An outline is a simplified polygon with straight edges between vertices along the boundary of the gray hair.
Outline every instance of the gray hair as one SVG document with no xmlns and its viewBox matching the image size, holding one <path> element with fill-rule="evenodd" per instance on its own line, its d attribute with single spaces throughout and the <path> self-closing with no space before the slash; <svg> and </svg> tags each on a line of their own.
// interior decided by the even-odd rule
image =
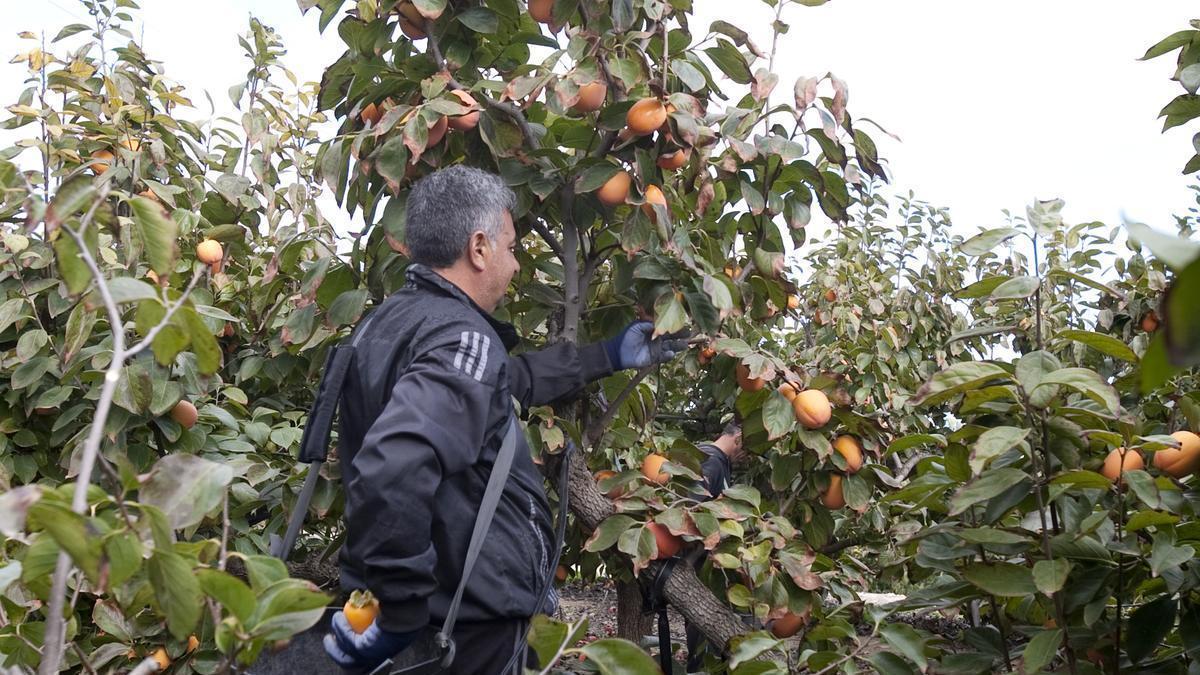
<svg viewBox="0 0 1200 675">
<path fill-rule="evenodd" d="M 503 222 L 503 212 L 515 210 L 516 197 L 499 176 L 473 167 L 456 165 L 435 172 L 419 180 L 412 189 L 407 199 L 404 237 L 412 261 L 436 268 L 450 267 L 463 255 L 474 232 L 481 231 L 493 242 L 497 241 Z"/>
</svg>

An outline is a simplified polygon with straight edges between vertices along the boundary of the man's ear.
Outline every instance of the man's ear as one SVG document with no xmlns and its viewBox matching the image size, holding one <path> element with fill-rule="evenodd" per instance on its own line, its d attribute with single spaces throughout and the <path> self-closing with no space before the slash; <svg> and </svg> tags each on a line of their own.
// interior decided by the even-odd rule
<svg viewBox="0 0 1200 675">
<path fill-rule="evenodd" d="M 486 268 L 487 262 L 491 252 L 491 245 L 486 234 L 481 231 L 474 231 L 470 238 L 467 252 L 469 261 L 474 268 L 480 271 Z"/>
</svg>

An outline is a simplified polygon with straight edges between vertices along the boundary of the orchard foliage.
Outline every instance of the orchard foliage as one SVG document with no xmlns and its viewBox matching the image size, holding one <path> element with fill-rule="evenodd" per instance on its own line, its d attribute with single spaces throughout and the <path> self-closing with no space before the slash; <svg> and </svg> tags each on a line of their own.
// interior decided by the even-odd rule
<svg viewBox="0 0 1200 675">
<path fill-rule="evenodd" d="M 0 154 L 0 378 L 8 385 L 0 405 L 0 666 L 121 673 L 144 659 L 169 660 L 171 672 L 218 672 L 311 625 L 331 598 L 266 555 L 303 479 L 293 457 L 327 348 L 404 280 L 404 200 L 413 180 L 460 161 L 498 172 L 517 194 L 522 270 L 500 315 L 516 324 L 527 346 L 604 338 L 640 316 L 664 332 L 690 328 L 695 349 L 665 367 L 607 377 L 576 406 L 523 411 L 531 446 L 550 470 L 568 461 L 574 515 L 563 560 L 579 578 L 652 579 L 669 549 L 708 554 L 695 582 L 668 598 L 727 651 L 714 672 L 974 672 L 1018 670 L 1185 672 L 1199 645 L 1193 557 L 1199 545 L 1190 432 L 1200 430 L 1196 376 L 1196 210 L 1177 221 L 1178 238 L 1137 224 L 1064 223 L 1061 201 L 1039 201 L 1001 227 L 959 237 L 944 210 L 888 191 L 874 123 L 850 114 L 848 84 L 828 73 L 781 84 L 772 66 L 796 3 L 775 1 L 770 52 L 729 21 L 697 26 L 688 0 L 299 1 L 346 50 L 317 85 L 300 83 L 280 64 L 281 39 L 255 19 L 239 42 L 250 68 L 228 92 L 237 116 L 206 119 L 130 35 L 130 0 L 82 0 L 95 24 L 66 26 L 55 36 L 26 35 L 27 88 L 1 124 L 23 136 Z M 652 670 L 647 654 L 620 639 L 580 644 L 585 627 L 538 618 L 531 642 L 545 667 L 579 655 L 604 672 Z M 713 439 L 730 411 L 742 415 L 751 459 L 722 497 L 701 500 L 697 442 Z M 327 560 L 341 542 L 338 462 L 326 463 L 294 561 Z M 937 609 L 979 617 L 948 640 L 895 620 L 894 613 Z M 1181 49 L 1176 124 L 1194 96 L 1194 30 L 1160 43 L 1147 57 Z M 363 227 L 335 228 L 315 200 L 326 189 Z M 897 606 L 863 608 L 859 592 L 897 590 L 909 597 Z"/>
</svg>

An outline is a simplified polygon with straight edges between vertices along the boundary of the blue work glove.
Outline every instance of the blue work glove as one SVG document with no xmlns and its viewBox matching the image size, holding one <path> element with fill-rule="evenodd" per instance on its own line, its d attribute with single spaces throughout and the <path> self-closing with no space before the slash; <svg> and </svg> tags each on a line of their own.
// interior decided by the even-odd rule
<svg viewBox="0 0 1200 675">
<path fill-rule="evenodd" d="M 611 364 L 615 370 L 647 367 L 668 361 L 687 348 L 686 330 L 652 339 L 654 328 L 653 323 L 646 321 L 638 321 L 629 325 L 619 334 L 603 343 Z"/>
<path fill-rule="evenodd" d="M 409 646 L 421 632 L 398 633 L 386 631 L 379 627 L 378 621 L 374 622 L 361 634 L 355 633 L 342 611 L 337 611 L 333 617 L 331 623 L 331 633 L 326 634 L 323 641 L 325 650 L 332 660 L 344 669 L 369 671 Z"/>
</svg>

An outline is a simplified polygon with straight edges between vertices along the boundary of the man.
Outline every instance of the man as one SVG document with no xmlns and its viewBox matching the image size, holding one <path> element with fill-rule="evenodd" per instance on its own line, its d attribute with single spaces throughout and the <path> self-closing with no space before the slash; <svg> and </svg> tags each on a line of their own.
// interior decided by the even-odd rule
<svg viewBox="0 0 1200 675">
<path fill-rule="evenodd" d="M 698 501 L 705 501 L 719 497 L 730 484 L 734 467 L 744 464 L 749 456 L 743 446 L 741 423 L 735 418 L 725 426 L 721 435 L 710 443 L 701 443 L 696 446 L 706 455 L 702 465 L 702 491 L 694 496 Z M 708 644 L 699 629 L 689 623 L 685 623 L 685 631 L 688 657 L 687 662 L 687 672 L 699 672 L 703 667 L 703 658 Z M 698 571 L 707 557 L 702 556 L 696 560 L 695 566 Z"/>
<path fill-rule="evenodd" d="M 687 346 L 682 339 L 652 338 L 652 324 L 638 321 L 608 341 L 579 348 L 567 343 L 511 358 L 506 352 L 519 342 L 514 328 L 491 317 L 519 268 L 512 216 L 516 198 L 497 175 L 457 165 L 430 175 L 415 184 L 407 200 L 405 241 L 411 257 L 406 286 L 382 303 L 355 331 L 355 357 L 342 392 L 339 449 L 346 500 L 347 540 L 339 558 L 344 589 L 368 588 L 380 602 L 381 614 L 363 634 L 353 633 L 341 612 L 335 615 L 324 645 L 331 658 L 346 669 L 370 669 L 407 647 L 426 626 L 441 624 L 462 575 L 466 553 L 482 495 L 511 418 L 513 397 L 526 409 L 577 394 L 586 383 L 619 369 L 643 367 L 666 361 Z M 549 504 L 523 435 L 518 433 L 516 456 L 482 551 L 466 588 L 453 637 L 457 647 L 452 673 L 498 673 L 524 646 L 524 630 L 535 609 L 555 551 Z M 518 657 L 517 672 L 526 664 Z"/>
<path fill-rule="evenodd" d="M 735 418 L 725 426 L 721 435 L 710 443 L 703 443 L 696 445 L 706 456 L 702 463 L 703 486 L 708 493 L 698 498 L 705 500 L 718 497 L 729 486 L 734 466 L 739 466 L 745 463 L 747 454 L 743 446 L 741 423 Z"/>
</svg>

